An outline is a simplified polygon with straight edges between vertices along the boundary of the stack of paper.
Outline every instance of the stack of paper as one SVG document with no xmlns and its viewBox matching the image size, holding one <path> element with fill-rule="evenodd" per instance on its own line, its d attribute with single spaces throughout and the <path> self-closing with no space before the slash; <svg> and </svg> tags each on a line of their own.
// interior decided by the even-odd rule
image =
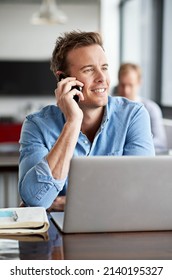
<svg viewBox="0 0 172 280">
<path fill-rule="evenodd" d="M 22 235 L 39 234 L 46 233 L 49 227 L 49 223 L 47 215 L 45 208 L 41 207 L 19 207 L 17 208 L 1 208 L 0 211 L 0 235 L 10 235 L 10 234 L 14 235 L 18 234 Z"/>
</svg>

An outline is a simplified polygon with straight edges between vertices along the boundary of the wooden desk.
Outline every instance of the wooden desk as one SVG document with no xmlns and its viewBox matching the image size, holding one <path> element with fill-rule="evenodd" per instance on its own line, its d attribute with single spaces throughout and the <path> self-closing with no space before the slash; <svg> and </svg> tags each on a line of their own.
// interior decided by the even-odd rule
<svg viewBox="0 0 172 280">
<path fill-rule="evenodd" d="M 1 252 L 0 259 L 19 259 L 32 260 L 37 259 L 50 260 L 54 259 L 81 260 L 140 260 L 172 260 L 172 231 L 156 232 L 140 232 L 120 233 L 74 234 L 61 234 L 54 225 L 52 221 L 50 221 L 49 236 L 49 240 L 45 241 L 42 240 L 38 241 L 28 240 L 18 241 L 17 238 L 5 240 L 1 236 L 0 242 Z"/>
</svg>

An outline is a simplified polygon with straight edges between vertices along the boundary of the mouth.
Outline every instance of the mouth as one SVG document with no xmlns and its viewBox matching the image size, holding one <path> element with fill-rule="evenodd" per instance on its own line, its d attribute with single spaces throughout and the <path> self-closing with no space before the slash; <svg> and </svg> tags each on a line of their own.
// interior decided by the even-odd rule
<svg viewBox="0 0 172 280">
<path fill-rule="evenodd" d="M 98 89 L 94 89 L 91 91 L 97 94 L 101 94 L 107 91 L 106 90 L 105 88 L 96 88 Z"/>
</svg>

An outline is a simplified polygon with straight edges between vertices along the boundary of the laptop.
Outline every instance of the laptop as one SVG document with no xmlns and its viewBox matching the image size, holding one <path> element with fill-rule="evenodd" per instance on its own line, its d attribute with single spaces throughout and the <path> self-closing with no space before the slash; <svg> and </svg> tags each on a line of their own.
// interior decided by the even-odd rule
<svg viewBox="0 0 172 280">
<path fill-rule="evenodd" d="M 103 232 L 143 231 L 168 230 L 172 230 L 172 156 L 157 156 L 153 157 L 137 156 L 121 156 L 117 157 L 107 156 L 95 156 L 93 157 L 76 157 L 71 160 L 68 185 L 66 197 L 66 203 L 64 212 L 51 212 L 51 217 L 60 230 L 65 233 L 80 233 Z"/>
</svg>

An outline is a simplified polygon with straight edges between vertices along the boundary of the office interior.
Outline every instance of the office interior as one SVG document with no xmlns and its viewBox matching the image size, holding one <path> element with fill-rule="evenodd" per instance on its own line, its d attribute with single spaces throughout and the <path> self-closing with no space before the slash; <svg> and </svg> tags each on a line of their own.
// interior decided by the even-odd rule
<svg viewBox="0 0 172 280">
<path fill-rule="evenodd" d="M 26 115 L 41 108 L 46 105 L 55 103 L 54 94 L 54 90 L 56 86 L 56 80 L 49 68 L 50 60 L 54 44 L 56 39 L 61 33 L 77 29 L 88 31 L 97 31 L 101 33 L 104 41 L 104 46 L 109 63 L 111 82 L 111 90 L 117 83 L 117 74 L 119 66 L 121 62 L 132 62 L 137 63 L 142 67 L 143 73 L 143 83 L 141 91 L 142 96 L 149 98 L 157 102 L 160 106 L 162 110 L 164 123 L 168 136 L 169 149 L 172 149 L 172 100 L 171 96 L 172 86 L 171 74 L 172 60 L 171 54 L 172 42 L 171 18 L 172 6 L 172 0 L 62 0 L 56 0 L 58 8 L 62 10 L 66 18 L 63 23 L 55 23 L 37 24 L 33 22 L 33 15 L 40 10 L 42 0 L 0 0 L 0 125 L 1 129 L 0 144 L 0 158 L 1 162 L 0 183 L 0 207 L 14 207 L 19 205 L 20 201 L 17 188 L 18 168 L 18 156 L 16 152 L 18 149 L 18 142 L 22 123 Z"/>
</svg>

